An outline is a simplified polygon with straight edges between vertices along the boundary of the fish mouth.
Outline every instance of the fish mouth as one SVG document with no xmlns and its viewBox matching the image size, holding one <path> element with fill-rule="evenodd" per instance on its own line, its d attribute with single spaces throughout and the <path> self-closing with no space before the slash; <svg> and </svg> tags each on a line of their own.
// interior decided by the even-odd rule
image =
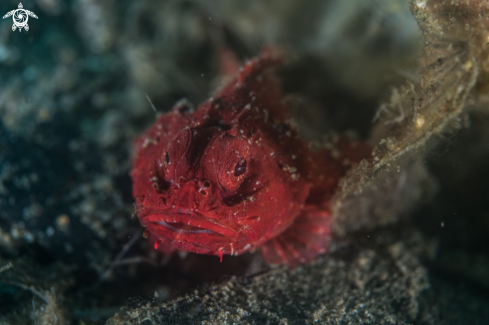
<svg viewBox="0 0 489 325">
<path fill-rule="evenodd" d="M 205 233 L 210 234 L 216 233 L 214 231 L 207 229 L 193 226 L 186 224 L 182 222 L 178 222 L 178 223 L 162 221 L 157 221 L 156 223 L 165 227 L 173 231 L 178 233 L 191 234 L 201 234 Z"/>
<path fill-rule="evenodd" d="M 200 242 L 205 240 L 206 237 L 221 237 L 221 240 L 229 241 L 237 239 L 239 236 L 238 232 L 231 228 L 194 210 L 181 208 L 174 208 L 166 210 L 151 212 L 146 216 L 141 219 L 142 224 L 148 228 L 152 232 L 159 236 L 163 236 L 175 240 L 184 238 L 191 243 L 192 238 L 196 239 Z"/>
</svg>

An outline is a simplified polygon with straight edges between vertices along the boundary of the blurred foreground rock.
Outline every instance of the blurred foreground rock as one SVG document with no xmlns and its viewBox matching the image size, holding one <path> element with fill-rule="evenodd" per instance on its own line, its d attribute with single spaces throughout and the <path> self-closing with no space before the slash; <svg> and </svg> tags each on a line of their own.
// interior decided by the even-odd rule
<svg viewBox="0 0 489 325">
<path fill-rule="evenodd" d="M 169 302 L 147 301 L 134 301 L 107 321 L 105 325 L 156 324 L 294 324 L 375 324 L 379 325 L 424 324 L 481 324 L 480 319 L 489 319 L 489 311 L 486 307 L 489 299 L 477 300 L 470 288 L 454 285 L 438 278 L 431 280 L 427 269 L 420 261 L 430 262 L 436 249 L 435 242 L 427 240 L 411 229 L 405 229 L 400 233 L 392 229 L 367 236 L 358 237 L 345 248 L 320 258 L 316 262 L 293 270 L 286 268 L 277 268 L 264 274 L 240 278 L 232 278 L 222 284 L 201 290 Z M 460 310 L 449 307 L 457 305 Z"/>
<path fill-rule="evenodd" d="M 221 285 L 214 286 L 207 290 L 202 290 L 170 302 L 160 303 L 156 301 L 131 304 L 111 319 L 107 321 L 106 325 L 153 324 L 330 324 L 350 323 L 355 324 L 410 324 L 420 314 L 421 294 L 429 285 L 427 271 L 420 262 L 420 257 L 429 255 L 433 249 L 433 243 L 427 242 L 417 233 L 409 230 L 399 236 L 392 232 L 384 232 L 367 237 L 359 238 L 347 248 L 320 258 L 314 263 L 291 270 L 285 267 L 277 268 L 264 274 L 242 278 L 233 278 Z"/>
</svg>

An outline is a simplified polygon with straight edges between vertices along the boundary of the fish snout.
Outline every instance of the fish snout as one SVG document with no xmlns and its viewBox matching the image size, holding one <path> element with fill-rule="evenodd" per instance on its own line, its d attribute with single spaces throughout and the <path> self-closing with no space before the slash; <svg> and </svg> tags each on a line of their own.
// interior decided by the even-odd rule
<svg viewBox="0 0 489 325">
<path fill-rule="evenodd" d="M 196 180 L 198 179 L 187 180 L 182 177 L 179 182 L 179 186 L 175 187 L 171 199 L 171 206 L 186 208 L 191 209 L 203 210 L 203 212 L 214 209 L 215 202 L 212 183 L 208 180 Z"/>
</svg>

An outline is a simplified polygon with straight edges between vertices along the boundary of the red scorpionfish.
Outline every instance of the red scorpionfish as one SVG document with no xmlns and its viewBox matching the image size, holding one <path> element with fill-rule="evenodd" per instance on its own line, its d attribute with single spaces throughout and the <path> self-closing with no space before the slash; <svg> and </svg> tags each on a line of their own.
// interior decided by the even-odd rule
<svg viewBox="0 0 489 325">
<path fill-rule="evenodd" d="M 289 108 L 284 104 L 278 83 L 269 70 L 282 62 L 281 58 L 269 51 L 246 63 L 235 80 L 228 84 L 218 95 L 202 104 L 194 111 L 184 104 L 177 105 L 172 111 L 158 118 L 152 127 L 135 142 L 137 154 L 131 174 L 136 211 L 141 223 L 146 229 L 145 235 L 155 241 L 155 248 L 167 254 L 177 250 L 222 256 L 224 254 L 237 255 L 247 251 L 261 250 L 266 261 L 277 264 L 284 263 L 293 266 L 310 261 L 319 254 L 327 251 L 331 238 L 330 200 L 339 182 L 351 165 L 370 155 L 370 147 L 360 142 L 350 142 L 340 137 L 335 150 L 322 149 L 315 152 L 311 151 L 307 143 L 300 138 L 296 129 L 287 122 L 290 118 Z"/>
</svg>

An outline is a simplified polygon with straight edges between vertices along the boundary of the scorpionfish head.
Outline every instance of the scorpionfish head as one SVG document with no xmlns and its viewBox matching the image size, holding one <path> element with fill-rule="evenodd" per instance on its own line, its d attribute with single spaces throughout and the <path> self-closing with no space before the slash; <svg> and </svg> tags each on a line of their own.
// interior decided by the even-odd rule
<svg viewBox="0 0 489 325">
<path fill-rule="evenodd" d="M 164 141 L 141 148 L 132 173 L 137 212 L 141 222 L 155 242 L 155 247 L 167 253 L 177 250 L 183 250 L 206 254 L 220 255 L 225 254 L 236 255 L 259 246 L 269 239 L 279 234 L 291 224 L 300 211 L 309 191 L 309 185 L 298 178 L 291 177 L 291 173 L 277 163 L 273 154 L 273 144 L 266 141 L 262 133 L 243 131 L 238 125 L 227 127 L 198 125 L 194 127 L 186 127 Z M 163 116 L 156 124 L 168 122 L 168 116 Z"/>
<path fill-rule="evenodd" d="M 267 50 L 260 57 L 247 62 L 236 78 L 223 88 L 217 96 L 210 99 L 193 111 L 186 106 L 178 104 L 172 111 L 162 116 L 135 142 L 137 153 L 131 174 L 137 215 L 146 229 L 145 234 L 155 242 L 155 247 L 166 253 L 178 250 L 217 255 L 235 255 L 262 246 L 266 242 L 284 232 L 300 214 L 312 185 L 310 178 L 305 176 L 312 158 L 306 145 L 286 122 L 289 117 L 289 109 L 283 102 L 279 86 L 269 69 L 281 63 L 282 58 Z"/>
</svg>

